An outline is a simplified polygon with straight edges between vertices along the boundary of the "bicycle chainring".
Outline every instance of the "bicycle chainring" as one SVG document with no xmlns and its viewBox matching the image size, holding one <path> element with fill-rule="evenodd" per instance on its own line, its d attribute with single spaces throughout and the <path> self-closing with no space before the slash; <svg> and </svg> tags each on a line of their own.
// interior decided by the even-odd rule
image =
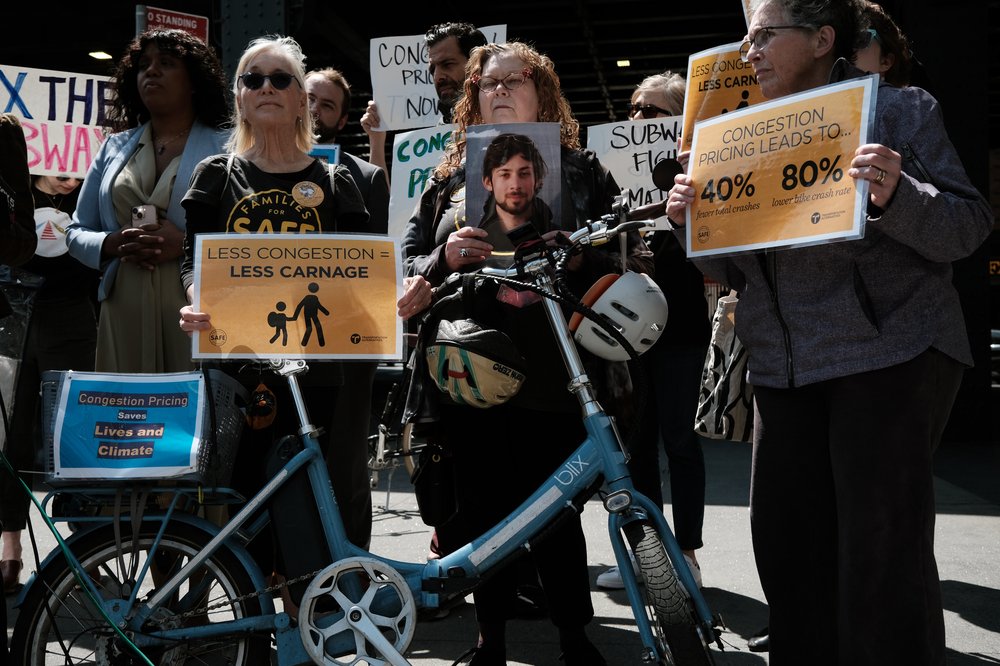
<svg viewBox="0 0 1000 666">
<path fill-rule="evenodd" d="M 307 587 L 299 606 L 298 619 L 303 644 L 314 663 L 320 666 L 353 666 L 357 664 L 390 663 L 391 651 L 403 655 L 413 637 L 417 619 L 417 607 L 412 593 L 403 576 L 388 564 L 372 557 L 353 557 L 334 563 L 317 574 Z"/>
</svg>

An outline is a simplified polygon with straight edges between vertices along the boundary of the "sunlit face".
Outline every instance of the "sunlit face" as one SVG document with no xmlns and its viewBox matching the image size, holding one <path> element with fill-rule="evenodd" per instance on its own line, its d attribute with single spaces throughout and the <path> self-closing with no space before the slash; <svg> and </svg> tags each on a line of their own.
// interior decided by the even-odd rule
<svg viewBox="0 0 1000 666">
<path fill-rule="evenodd" d="M 539 102 L 537 88 L 533 79 L 528 78 L 523 84 L 513 90 L 508 90 L 502 83 L 493 92 L 486 92 L 480 89 L 478 95 L 484 124 L 527 122 L 538 122 Z M 523 71 L 528 66 L 521 59 L 510 53 L 502 53 L 490 58 L 482 71 L 481 78 L 488 78 L 502 79 L 509 74 Z"/>
<path fill-rule="evenodd" d="M 332 142 L 347 122 L 347 109 L 343 107 L 344 97 L 344 91 L 338 86 L 323 76 L 314 74 L 306 78 L 306 87 L 310 112 L 314 120 L 316 131 L 322 142 Z"/>
<path fill-rule="evenodd" d="M 182 60 L 167 53 L 162 53 L 156 43 L 150 43 L 145 48 L 138 60 L 137 88 L 142 102 L 153 115 L 166 114 L 179 110 L 189 111 L 193 103 L 193 89 L 188 71 Z"/>
<path fill-rule="evenodd" d="M 238 87 L 238 100 L 243 118 L 249 122 L 252 128 L 268 126 L 289 126 L 294 128 L 298 118 L 307 118 L 308 106 L 306 93 L 298 81 L 294 80 L 288 87 L 282 90 L 276 89 L 268 79 L 259 89 L 253 90 L 240 83 Z M 269 75 L 280 72 L 290 74 L 294 71 L 286 59 L 278 53 L 265 51 L 252 58 L 241 73 L 252 72 Z"/>
<path fill-rule="evenodd" d="M 536 178 L 532 162 L 522 155 L 518 154 L 512 156 L 506 163 L 493 170 L 491 177 L 483 179 L 484 188 L 493 193 L 498 208 L 513 215 L 523 216 L 530 211 L 536 192 Z"/>
<path fill-rule="evenodd" d="M 468 59 L 461 50 L 457 37 L 448 37 L 428 48 L 429 69 L 438 96 L 441 101 L 452 104 L 462 95 L 465 78 L 465 68 Z"/>
<path fill-rule="evenodd" d="M 810 27 L 783 28 L 769 31 L 766 46 L 751 45 L 747 59 L 752 65 L 764 98 L 771 99 L 803 91 L 825 83 L 830 71 L 824 60 L 821 64 L 816 56 L 817 31 Z M 758 33 L 770 26 L 789 26 L 792 22 L 775 2 L 766 2 L 755 12 L 748 31 L 748 37 L 756 37 Z"/>
</svg>

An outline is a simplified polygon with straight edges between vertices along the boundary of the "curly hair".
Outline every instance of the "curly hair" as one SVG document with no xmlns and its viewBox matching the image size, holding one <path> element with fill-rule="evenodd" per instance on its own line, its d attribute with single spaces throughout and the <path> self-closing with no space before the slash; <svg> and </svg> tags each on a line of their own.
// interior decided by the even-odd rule
<svg viewBox="0 0 1000 666">
<path fill-rule="evenodd" d="M 552 60 L 524 42 L 510 41 L 503 44 L 492 43 L 473 49 L 466 67 L 466 77 L 463 97 L 455 104 L 454 113 L 455 131 L 440 164 L 436 167 L 434 175 L 441 179 L 449 177 L 461 164 L 464 158 L 466 145 L 465 130 L 468 126 L 484 124 L 479 101 L 479 90 L 473 80 L 478 78 L 491 59 L 502 54 L 510 54 L 521 60 L 531 72 L 531 77 L 537 90 L 539 111 L 537 122 L 558 122 L 560 126 L 560 144 L 569 149 L 580 149 L 579 123 L 573 116 L 569 104 L 561 90 L 560 82 Z"/>
<path fill-rule="evenodd" d="M 150 114 L 141 98 L 137 83 L 141 60 L 146 47 L 154 43 L 161 53 L 167 53 L 182 61 L 188 73 L 194 94 L 192 100 L 196 118 L 204 125 L 218 129 L 226 126 L 230 116 L 230 100 L 222 65 L 215 51 L 200 39 L 185 31 L 174 29 L 152 29 L 141 34 L 131 41 L 117 65 L 112 78 L 114 92 L 106 118 L 105 127 L 109 132 L 120 132 L 140 125 L 150 119 Z"/>
</svg>

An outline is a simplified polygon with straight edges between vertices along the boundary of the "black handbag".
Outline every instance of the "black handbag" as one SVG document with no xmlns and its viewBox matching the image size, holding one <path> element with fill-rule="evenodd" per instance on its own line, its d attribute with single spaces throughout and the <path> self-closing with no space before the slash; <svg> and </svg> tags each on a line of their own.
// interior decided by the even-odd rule
<svg viewBox="0 0 1000 666">
<path fill-rule="evenodd" d="M 457 511 L 457 502 L 455 490 L 455 474 L 453 458 L 445 449 L 435 443 L 427 443 L 420 452 L 411 480 L 421 519 L 428 526 L 439 526 L 452 517 Z"/>
</svg>

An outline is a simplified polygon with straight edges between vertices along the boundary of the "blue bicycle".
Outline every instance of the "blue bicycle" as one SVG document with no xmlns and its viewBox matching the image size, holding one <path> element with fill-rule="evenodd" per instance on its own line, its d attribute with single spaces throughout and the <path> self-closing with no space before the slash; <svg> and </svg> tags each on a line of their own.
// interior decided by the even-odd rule
<svg viewBox="0 0 1000 666">
<path fill-rule="evenodd" d="M 356 548 L 347 540 L 321 451 L 299 390 L 298 375 L 307 367 L 303 361 L 273 361 L 270 369 L 287 380 L 301 424 L 300 433 L 283 438 L 272 478 L 221 527 L 191 511 L 206 502 L 237 502 L 235 493 L 220 491 L 200 497 L 198 488 L 151 488 L 124 497 L 115 489 L 61 488 L 54 493 L 78 507 L 102 505 L 105 511 L 75 512 L 76 531 L 67 539 L 67 548 L 50 552 L 25 591 L 11 644 L 14 662 L 26 666 L 95 664 L 223 664 L 236 666 L 269 664 L 273 644 L 279 666 L 309 663 L 344 666 L 362 663 L 404 665 L 420 610 L 440 607 L 471 592 L 489 571 L 519 554 L 565 511 L 578 511 L 598 491 L 608 512 L 608 532 L 638 631 L 637 663 L 692 666 L 713 665 L 712 642 L 722 649 L 718 625 L 690 572 L 660 507 L 634 490 L 615 423 L 596 400 L 560 304 L 568 302 L 605 327 L 607 336 L 629 345 L 605 319 L 556 290 L 560 262 L 582 244 L 602 242 L 638 225 L 619 212 L 574 233 L 571 247 L 525 253 L 509 270 L 483 269 L 475 279 L 509 282 L 543 295 L 544 308 L 568 369 L 568 386 L 579 402 L 588 438 L 509 518 L 454 552 L 429 562 L 401 562 Z M 247 552 L 247 542 L 268 523 L 267 506 L 290 498 L 316 528 L 324 558 L 314 569 L 276 585 Z M 297 591 L 297 618 L 276 609 L 273 599 L 286 587 Z M 644 586 L 634 573 L 629 554 L 633 554 Z"/>
</svg>

